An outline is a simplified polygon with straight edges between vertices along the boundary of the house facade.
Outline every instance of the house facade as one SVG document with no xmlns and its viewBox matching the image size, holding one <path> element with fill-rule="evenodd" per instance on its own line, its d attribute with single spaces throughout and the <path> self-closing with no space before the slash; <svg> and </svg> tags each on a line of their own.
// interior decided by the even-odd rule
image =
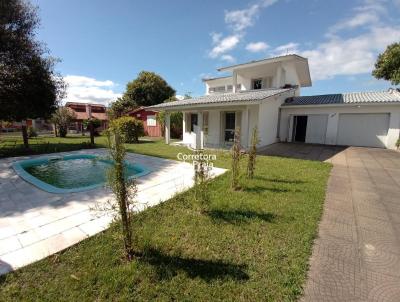
<svg viewBox="0 0 400 302">
<path fill-rule="evenodd" d="M 276 142 L 298 142 L 335 145 L 348 145 L 389 148 L 394 148 L 400 132 L 400 93 L 396 90 L 380 92 L 338 94 L 317 96 L 301 96 L 301 88 L 312 85 L 307 59 L 297 55 L 286 55 L 217 69 L 223 72 L 229 72 L 230 76 L 208 79 L 204 79 L 206 91 L 204 96 L 192 99 L 160 104 L 150 107 L 153 111 L 166 110 L 165 132 L 166 142 L 169 143 L 169 112 L 180 111 L 184 113 L 183 126 L 183 139 L 181 143 L 197 149 L 206 147 L 215 148 L 223 148 L 232 146 L 235 127 L 240 129 L 240 140 L 243 148 L 249 148 L 252 130 L 257 126 L 260 140 L 259 146 L 263 147 Z"/>
<path fill-rule="evenodd" d="M 93 118 L 97 119 L 101 121 L 101 126 L 96 130 L 101 131 L 106 129 L 108 125 L 108 118 L 106 108 L 104 105 L 100 104 L 81 103 L 75 102 L 67 102 L 64 106 L 76 114 L 76 119 L 71 123 L 69 127 L 69 131 L 79 133 L 85 132 L 83 122 L 88 119 Z"/>
<path fill-rule="evenodd" d="M 155 137 L 161 137 L 162 135 L 162 131 L 161 126 L 159 122 L 156 117 L 157 113 L 157 112 L 149 110 L 148 110 L 144 107 L 140 107 L 128 113 L 128 115 L 140 120 L 143 122 L 144 130 L 146 136 Z"/>
</svg>

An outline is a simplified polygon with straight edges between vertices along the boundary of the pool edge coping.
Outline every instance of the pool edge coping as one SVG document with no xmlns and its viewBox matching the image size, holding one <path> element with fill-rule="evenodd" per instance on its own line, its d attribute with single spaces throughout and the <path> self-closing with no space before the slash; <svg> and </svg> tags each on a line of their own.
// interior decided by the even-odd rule
<svg viewBox="0 0 400 302">
<path fill-rule="evenodd" d="M 70 156 L 81 156 L 100 157 L 100 155 L 94 154 L 85 154 L 87 153 L 79 154 L 62 154 L 57 156 L 56 153 L 52 156 L 51 153 L 49 155 L 14 161 L 13 161 L 11 165 L 16 174 L 24 180 L 39 189 L 49 193 L 58 194 L 63 194 L 83 192 L 93 190 L 102 187 L 106 187 L 106 182 L 98 184 L 77 188 L 67 189 L 59 188 L 42 181 L 29 173 L 23 168 L 21 164 L 28 161 L 37 161 L 41 159 L 48 159 L 52 157 L 56 157 L 60 157 L 64 158 Z M 141 164 L 137 163 L 131 163 L 126 159 L 124 160 L 129 164 L 134 165 L 142 169 L 142 172 L 128 177 L 128 180 L 138 178 L 153 172 L 153 170 Z"/>
</svg>

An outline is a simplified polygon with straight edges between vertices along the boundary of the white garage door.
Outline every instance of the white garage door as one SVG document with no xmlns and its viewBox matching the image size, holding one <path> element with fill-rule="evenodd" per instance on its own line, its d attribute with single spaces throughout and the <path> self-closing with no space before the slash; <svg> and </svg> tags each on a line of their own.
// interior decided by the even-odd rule
<svg viewBox="0 0 400 302">
<path fill-rule="evenodd" d="M 337 143 L 339 145 L 365 146 L 370 147 L 385 147 L 385 144 L 388 131 L 389 121 L 389 114 L 340 114 L 339 118 Z"/>
<path fill-rule="evenodd" d="M 323 144 L 325 143 L 328 116 L 326 115 L 308 115 L 305 141 L 306 143 Z"/>
</svg>

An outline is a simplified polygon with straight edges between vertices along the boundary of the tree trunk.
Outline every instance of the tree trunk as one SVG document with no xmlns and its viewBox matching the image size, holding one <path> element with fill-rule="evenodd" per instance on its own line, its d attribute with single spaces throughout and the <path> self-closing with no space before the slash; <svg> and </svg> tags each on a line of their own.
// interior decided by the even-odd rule
<svg viewBox="0 0 400 302">
<path fill-rule="evenodd" d="M 120 191 L 117 195 L 119 206 L 121 218 L 122 226 L 122 230 L 124 237 L 124 247 L 128 261 L 132 260 L 133 256 L 132 239 L 132 233 L 131 228 L 130 221 L 128 217 L 128 213 L 129 209 L 128 206 L 126 185 L 124 175 L 123 176 L 124 171 L 122 162 L 120 163 L 116 162 L 116 181 L 120 187 Z"/>
<path fill-rule="evenodd" d="M 91 145 L 94 145 L 95 144 L 94 139 L 94 126 L 91 122 L 89 125 L 90 131 L 90 137 Z"/>
<path fill-rule="evenodd" d="M 57 126 L 58 125 L 54 124 L 54 133 L 55 137 L 58 137 Z"/>
<path fill-rule="evenodd" d="M 28 135 L 27 130 L 26 122 L 23 122 L 22 128 L 22 132 L 23 142 L 25 149 L 29 149 Z"/>
</svg>

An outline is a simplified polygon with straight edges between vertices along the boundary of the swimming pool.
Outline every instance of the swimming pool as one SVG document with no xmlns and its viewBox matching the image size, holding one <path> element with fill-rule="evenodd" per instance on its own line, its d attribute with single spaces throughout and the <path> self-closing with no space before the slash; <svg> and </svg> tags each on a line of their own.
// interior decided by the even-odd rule
<svg viewBox="0 0 400 302">
<path fill-rule="evenodd" d="M 28 182 L 45 191 L 52 193 L 66 193 L 79 192 L 89 190 L 103 186 L 107 181 L 107 172 L 114 162 L 103 157 L 87 154 L 80 154 L 78 155 L 54 156 L 49 156 L 14 162 L 13 167 L 18 175 Z M 140 177 L 151 172 L 148 168 L 138 164 L 131 164 L 126 161 L 126 174 L 129 179 Z"/>
</svg>

